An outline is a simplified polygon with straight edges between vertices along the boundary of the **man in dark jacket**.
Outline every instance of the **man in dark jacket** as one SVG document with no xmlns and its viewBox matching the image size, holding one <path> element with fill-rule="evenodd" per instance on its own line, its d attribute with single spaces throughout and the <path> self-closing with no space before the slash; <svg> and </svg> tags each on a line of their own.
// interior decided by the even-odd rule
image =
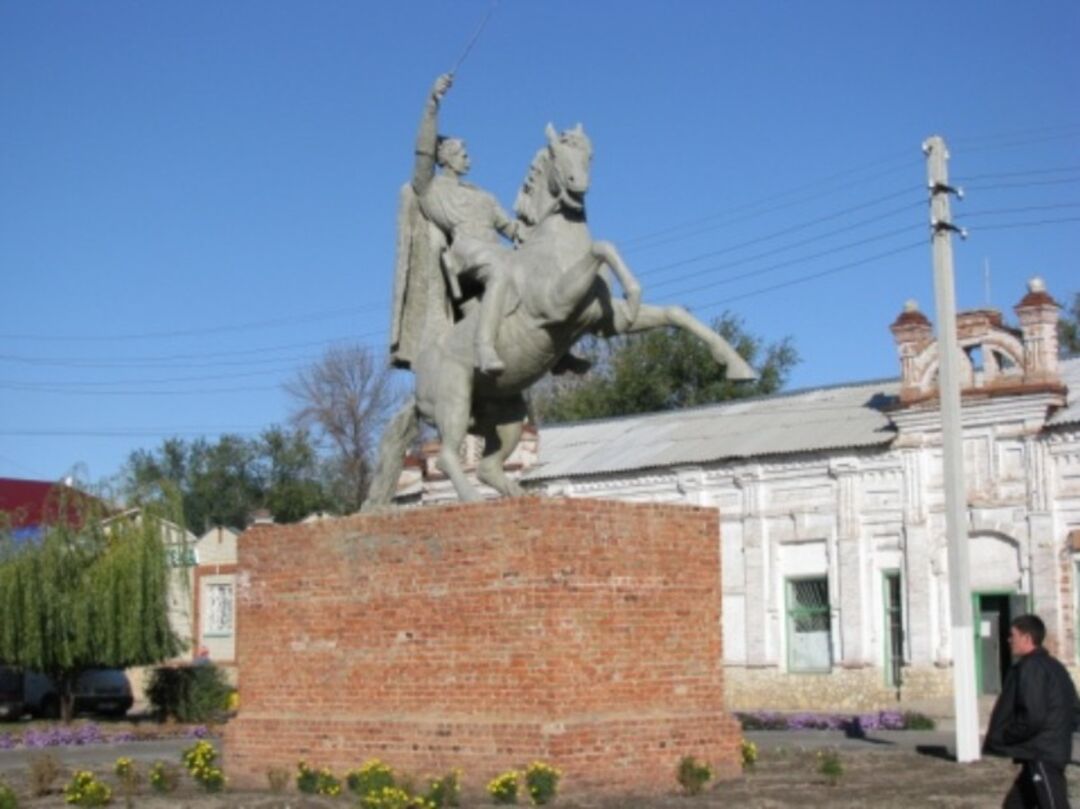
<svg viewBox="0 0 1080 809">
<path fill-rule="evenodd" d="M 992 712 L 984 746 L 986 753 L 1013 758 L 1022 768 L 1004 802 L 1003 809 L 1069 809 L 1065 768 L 1071 758 L 1073 732 L 1080 717 L 1080 699 L 1070 676 L 1064 666 L 1042 647 L 1046 632 L 1044 623 L 1036 615 L 1022 615 L 1011 622 L 1009 642 L 1016 661 L 1008 673 Z"/>
</svg>

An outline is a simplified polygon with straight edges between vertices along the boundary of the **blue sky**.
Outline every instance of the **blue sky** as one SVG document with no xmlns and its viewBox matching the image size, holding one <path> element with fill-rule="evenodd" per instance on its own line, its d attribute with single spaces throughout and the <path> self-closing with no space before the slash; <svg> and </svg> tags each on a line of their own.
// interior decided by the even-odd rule
<svg viewBox="0 0 1080 809">
<path fill-rule="evenodd" d="M 100 3 L 0 2 L 0 260 L 5 302 L 0 330 L 0 476 L 57 478 L 78 465 L 92 481 L 115 473 L 133 448 L 157 446 L 168 435 L 252 434 L 287 419 L 290 404 L 280 384 L 331 344 L 358 341 L 384 351 L 392 270 L 397 189 L 409 176 L 416 123 L 433 78 L 452 66 L 487 10 L 488 0 L 357 2 Z M 768 340 L 791 335 L 803 357 L 790 388 L 894 375 L 898 367 L 888 326 L 909 297 L 933 314 L 922 139 L 937 132 L 950 142 L 952 175 L 968 192 L 953 214 L 972 234 L 956 247 L 959 306 L 993 305 L 1009 312 L 1036 272 L 1062 302 L 1080 289 L 1080 48 L 1080 4 L 962 2 L 593 2 L 502 0 L 463 66 L 443 110 L 443 130 L 469 140 L 474 180 L 510 204 L 549 119 L 560 129 L 582 121 L 597 148 L 588 209 L 593 235 L 618 244 L 653 302 L 683 302 L 706 320 L 729 308 Z"/>
</svg>

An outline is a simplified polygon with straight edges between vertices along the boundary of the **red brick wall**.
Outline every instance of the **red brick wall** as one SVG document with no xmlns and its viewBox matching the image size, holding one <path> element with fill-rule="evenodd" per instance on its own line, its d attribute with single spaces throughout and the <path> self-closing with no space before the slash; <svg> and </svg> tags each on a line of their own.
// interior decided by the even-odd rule
<svg viewBox="0 0 1080 809">
<path fill-rule="evenodd" d="M 736 772 L 738 728 L 723 710 L 718 518 L 712 509 L 574 500 L 529 498 L 349 517 L 306 525 L 253 527 L 240 538 L 237 625 L 241 713 L 227 728 L 226 750 L 231 777 L 262 781 L 268 765 L 294 767 L 298 759 L 344 770 L 374 755 L 416 776 L 462 766 L 466 782 L 478 786 L 505 769 L 541 758 L 564 769 L 567 789 L 670 790 L 678 758 L 691 754 L 715 763 L 728 775 Z"/>
</svg>

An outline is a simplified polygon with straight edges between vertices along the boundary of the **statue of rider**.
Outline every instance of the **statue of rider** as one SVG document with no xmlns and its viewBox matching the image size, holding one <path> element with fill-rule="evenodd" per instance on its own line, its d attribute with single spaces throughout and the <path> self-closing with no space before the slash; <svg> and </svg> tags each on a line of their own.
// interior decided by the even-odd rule
<svg viewBox="0 0 1080 809">
<path fill-rule="evenodd" d="M 416 144 L 416 160 L 411 184 L 423 216 L 437 227 L 447 241 L 441 260 L 453 298 L 461 299 L 460 278 L 483 287 L 475 343 L 475 366 L 484 373 L 498 374 L 506 367 L 494 347 L 510 281 L 509 265 L 514 253 L 499 235 L 512 240 L 518 234 L 519 223 L 508 216 L 493 195 L 463 180 L 471 166 L 464 142 L 456 138 L 440 137 L 437 132 L 437 116 L 440 102 L 452 84 L 452 75 L 446 74 L 437 79 L 426 104 Z"/>
</svg>

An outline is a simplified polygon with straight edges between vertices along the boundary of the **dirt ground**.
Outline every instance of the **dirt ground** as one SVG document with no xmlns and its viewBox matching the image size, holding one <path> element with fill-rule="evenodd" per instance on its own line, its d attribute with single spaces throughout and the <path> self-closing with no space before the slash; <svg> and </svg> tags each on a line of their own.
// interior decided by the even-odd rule
<svg viewBox="0 0 1080 809">
<path fill-rule="evenodd" d="M 840 752 L 844 772 L 837 785 L 831 787 L 819 773 L 817 752 L 799 749 L 763 751 L 755 769 L 736 781 L 717 784 L 693 798 L 679 794 L 673 778 L 671 792 L 665 795 L 602 799 L 570 794 L 558 798 L 555 805 L 570 809 L 717 809 L 721 807 L 753 807 L 757 809 L 837 807 L 903 808 L 924 807 L 987 809 L 999 807 L 1016 771 L 1006 759 L 987 759 L 965 767 L 943 759 L 906 750 L 845 750 Z M 351 806 L 349 798 L 310 798 L 291 791 L 284 794 L 231 792 L 205 796 L 186 784 L 170 797 L 151 794 L 144 785 L 131 804 L 142 809 L 189 807 L 193 809 L 309 809 Z M 20 795 L 22 807 L 65 807 L 61 792 L 29 799 L 25 773 L 9 774 L 7 781 Z M 492 806 L 486 796 L 465 796 L 464 808 Z M 1071 793 L 1080 797 L 1080 769 L 1070 769 Z M 112 806 L 125 807 L 124 797 L 117 791 Z M 111 773 L 99 773 L 104 780 L 115 786 Z"/>
</svg>

